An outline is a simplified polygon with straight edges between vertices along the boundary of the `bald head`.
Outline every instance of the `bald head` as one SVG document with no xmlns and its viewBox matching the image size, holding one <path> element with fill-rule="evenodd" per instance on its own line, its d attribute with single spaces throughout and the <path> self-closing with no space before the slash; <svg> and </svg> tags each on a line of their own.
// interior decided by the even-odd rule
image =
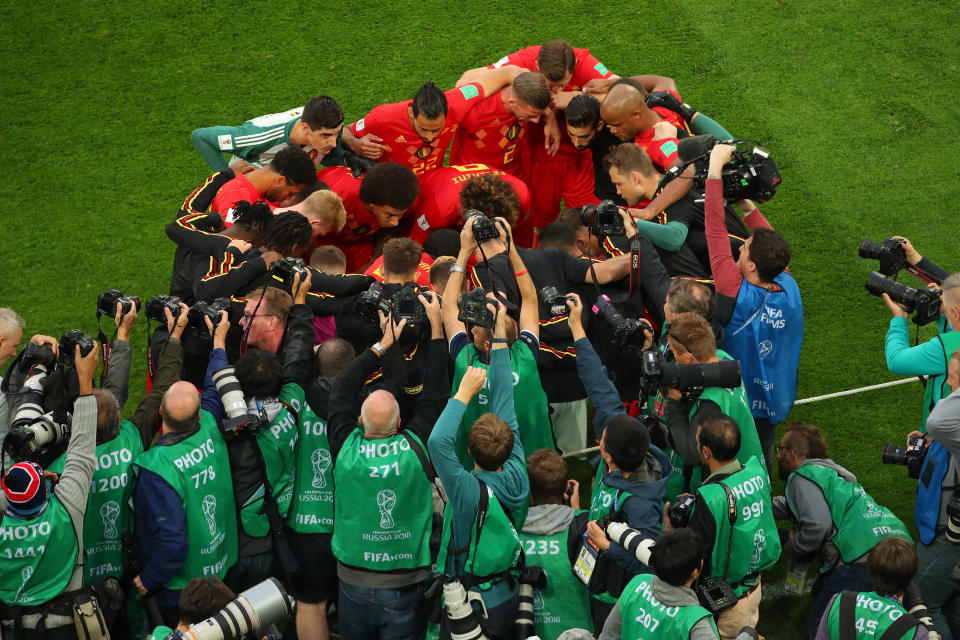
<svg viewBox="0 0 960 640">
<path fill-rule="evenodd" d="M 385 390 L 377 390 L 370 394 L 364 402 L 361 408 L 361 421 L 366 436 L 380 437 L 390 435 L 396 432 L 399 425 L 399 406 L 394 396 Z"/>
<path fill-rule="evenodd" d="M 193 385 L 185 381 L 178 381 L 169 388 L 164 395 L 161 402 L 161 415 L 163 419 L 163 424 L 165 432 L 182 432 L 193 428 L 199 418 L 200 402 L 199 394 Z"/>
<path fill-rule="evenodd" d="M 629 140 L 641 133 L 638 122 L 640 118 L 646 114 L 647 109 L 644 92 L 639 88 L 629 83 L 616 83 L 611 88 L 601 106 L 601 117 L 607 124 L 611 132 L 622 140 Z"/>
</svg>

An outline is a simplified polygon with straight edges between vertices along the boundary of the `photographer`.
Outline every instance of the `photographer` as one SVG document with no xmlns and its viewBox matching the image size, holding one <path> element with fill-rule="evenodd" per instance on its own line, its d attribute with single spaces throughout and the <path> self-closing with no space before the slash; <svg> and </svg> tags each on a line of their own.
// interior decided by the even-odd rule
<svg viewBox="0 0 960 640">
<path fill-rule="evenodd" d="M 512 242 L 508 254 L 512 272 L 516 274 L 522 304 L 517 324 L 510 316 L 503 319 L 507 329 L 511 370 L 514 374 L 513 393 L 515 407 L 519 408 L 517 419 L 521 443 L 526 449 L 554 448 L 555 442 L 550 423 L 547 400 L 537 368 L 538 355 L 540 351 L 538 309 L 533 281 Z M 455 266 L 451 267 L 444 293 L 443 318 L 450 349 L 450 355 L 454 360 L 454 384 L 456 388 L 470 366 L 480 366 L 488 362 L 492 334 L 491 329 L 483 326 L 471 326 L 468 333 L 466 324 L 459 319 L 458 307 L 466 265 L 476 245 L 471 220 L 466 220 L 460 235 L 460 249 Z M 461 421 L 456 442 L 457 456 L 467 470 L 474 465 L 467 449 L 468 432 L 471 426 L 485 411 L 490 391 L 485 389 L 469 402 Z M 506 227 L 506 222 L 500 217 L 498 222 Z M 489 298 L 488 308 L 496 302 Z"/>
<path fill-rule="evenodd" d="M 333 463 L 335 522 L 332 543 L 339 580 L 339 631 L 346 640 L 417 637 L 422 634 L 424 621 L 417 616 L 430 575 L 431 556 L 430 541 L 433 522 L 433 474 L 425 443 L 449 393 L 449 374 L 438 298 L 418 296 L 428 313 L 431 334 L 426 374 L 413 417 L 401 424 L 397 375 L 402 355 L 395 342 L 407 323 L 405 318 L 394 324 L 387 316 L 381 341 L 361 353 L 337 376 L 330 394 L 329 438 Z M 364 382 L 383 358 L 383 387 L 372 392 L 361 402 Z"/>
<path fill-rule="evenodd" d="M 960 560 L 960 545 L 956 541 L 957 519 L 955 494 L 960 486 L 960 369 L 960 349 L 951 354 L 947 380 L 951 393 L 934 407 L 927 419 L 928 438 L 930 446 L 923 463 L 918 484 L 915 520 L 920 540 L 918 548 L 919 564 L 915 581 L 923 593 L 937 632 L 944 638 L 960 637 L 960 584 L 952 577 Z"/>
<path fill-rule="evenodd" d="M 867 554 L 879 540 L 892 536 L 911 540 L 906 526 L 888 509 L 878 504 L 866 493 L 853 474 L 830 459 L 826 442 L 817 427 L 800 423 L 789 423 L 777 449 L 779 475 L 785 483 L 784 496 L 774 496 L 772 504 L 774 516 L 777 520 L 789 519 L 797 523 L 798 527 L 783 545 L 783 552 L 796 562 L 804 564 L 819 557 L 823 564 L 812 591 L 813 602 L 806 624 L 807 636 L 813 638 L 828 600 L 842 590 L 867 591 L 872 585 L 866 569 Z"/>
<path fill-rule="evenodd" d="M 931 409 L 945 396 L 947 371 L 950 354 L 960 348 L 960 273 L 954 273 L 943 280 L 941 287 L 941 311 L 951 331 L 940 333 L 925 343 L 914 347 L 909 347 L 908 313 L 884 292 L 883 297 L 892 315 L 885 341 L 885 352 L 888 369 L 895 374 L 928 376 L 925 387 L 920 431 L 925 433 L 927 417 Z"/>
<path fill-rule="evenodd" d="M 179 620 L 175 629 L 165 626 L 157 626 L 147 638 L 147 640 L 165 640 L 173 630 L 183 635 L 190 631 L 190 626 L 201 622 L 217 614 L 229 603 L 235 598 L 235 594 L 219 578 L 212 576 L 191 579 L 183 589 L 178 606 L 178 612 Z"/>
<path fill-rule="evenodd" d="M 22 339 L 25 322 L 15 311 L 9 308 L 0 308 L 0 368 L 11 358 L 16 356 L 17 349 Z M 9 408 L 5 393 L 0 392 L 0 444 L 9 432 Z M 0 385 L 4 378 L 0 375 Z"/>
<path fill-rule="evenodd" d="M 0 499 L 0 555 L 5 559 L 0 577 L 0 622 L 3 638 L 46 638 L 52 640 L 77 637 L 73 617 L 73 603 L 83 580 L 84 518 L 95 462 L 96 401 L 93 395 L 93 376 L 99 360 L 99 345 L 95 343 L 86 356 L 81 356 L 80 346 L 75 347 L 74 359 L 78 381 L 78 396 L 74 402 L 70 441 L 67 450 L 64 471 L 51 496 L 41 466 L 31 462 L 21 462 L 10 467 L 2 478 L 3 495 Z"/>
<path fill-rule="evenodd" d="M 583 308 L 578 296 L 572 295 L 567 304 L 570 311 L 568 321 L 575 343 L 578 372 L 595 410 L 593 423 L 600 445 L 601 463 L 596 472 L 587 531 L 590 545 L 599 552 L 588 586 L 591 593 L 591 613 L 595 629 L 600 628 L 623 589 L 632 576 L 646 568 L 618 543 L 611 542 L 597 521 L 612 513 L 621 512 L 628 526 L 641 531 L 645 538 L 654 539 L 661 533 L 662 502 L 672 467 L 667 457 L 659 448 L 650 444 L 650 432 L 645 424 L 626 414 L 621 400 L 579 321 Z"/>
<path fill-rule="evenodd" d="M 514 405 L 513 382 L 506 335 L 506 314 L 502 304 L 498 307 L 488 369 L 470 366 L 463 376 L 456 392 L 437 421 L 428 443 L 431 457 L 448 496 L 444 517 L 443 537 L 436 566 L 447 577 L 457 579 L 464 588 L 481 596 L 487 613 L 480 623 L 483 633 L 490 639 L 506 638 L 516 617 L 517 601 L 516 568 L 522 564 L 522 550 L 515 523 L 522 523 L 526 515 L 529 486 Z M 491 412 L 482 415 L 473 422 L 468 435 L 468 450 L 473 461 L 473 470 L 468 472 L 458 460 L 455 444 L 460 423 L 469 403 L 484 386 L 485 382 L 489 383 Z M 444 615 L 440 627 L 440 638 L 450 638 L 449 615 Z"/>
<path fill-rule="evenodd" d="M 815 640 L 838 640 L 844 637 L 859 640 L 894 638 L 908 638 L 912 640 L 928 640 L 931 631 L 910 614 L 905 606 L 905 595 L 918 566 L 917 552 L 911 543 L 901 538 L 891 537 L 879 541 L 869 552 L 867 566 L 873 585 L 873 590 L 865 593 L 842 592 L 831 599 L 820 622 Z"/>
<path fill-rule="evenodd" d="M 224 580 L 236 591 L 242 591 L 274 575 L 288 576 L 294 568 L 283 563 L 286 548 L 280 549 L 284 519 L 290 506 L 293 490 L 294 451 L 298 433 L 297 423 L 305 402 L 303 389 L 312 369 L 312 317 L 304 302 L 310 286 L 310 271 L 301 284 L 299 273 L 293 276 L 294 302 L 287 316 L 288 335 L 281 355 L 255 348 L 248 351 L 237 360 L 235 368 L 226 360 L 225 341 L 230 323 L 222 311 L 215 331 L 209 318 L 205 319 L 213 333 L 213 346 L 200 405 L 213 416 L 224 434 L 233 484 L 234 502 L 239 505 L 238 542 L 238 559 Z"/>
<path fill-rule="evenodd" d="M 696 435 L 699 457 L 711 473 L 698 489 L 687 526 L 698 534 L 704 561 L 703 576 L 728 583 L 737 601 L 717 615 L 717 627 L 722 638 L 734 638 L 743 626 L 757 627 L 762 589 L 760 573 L 777 563 L 781 549 L 771 505 L 771 485 L 761 458 L 751 457 L 744 465 L 735 457 L 741 446 L 740 428 L 729 416 L 721 415 L 702 421 Z M 671 529 L 671 518 L 665 518 L 665 530 Z"/>
<path fill-rule="evenodd" d="M 534 628 L 540 638 L 555 638 L 564 630 L 575 627 L 593 630 L 588 592 L 572 572 L 589 514 L 579 509 L 579 483 L 568 479 L 568 470 L 564 459 L 555 450 L 539 449 L 528 455 L 526 466 L 530 482 L 530 506 L 520 534 L 528 567 L 541 567 L 546 575 L 546 587 L 538 589 L 543 605 L 534 609 Z"/>
<path fill-rule="evenodd" d="M 774 231 L 758 209 L 754 208 L 745 215 L 744 221 L 751 231 L 740 252 L 739 260 L 734 260 L 724 219 L 722 172 L 724 165 L 730 161 L 735 147 L 718 143 L 711 150 L 705 196 L 705 223 L 711 270 L 715 283 L 715 320 L 726 329 L 724 349 L 741 363 L 742 377 L 768 469 L 772 470 L 772 449 L 776 436 L 776 425 L 787 416 L 796 397 L 798 365 L 803 332 L 803 313 L 800 292 L 792 275 L 786 269 L 792 251 L 785 240 Z"/>
<path fill-rule="evenodd" d="M 694 492 L 700 486 L 703 475 L 696 434 L 699 425 L 709 417 L 721 414 L 731 417 L 739 426 L 740 444 L 736 453 L 736 459 L 745 464 L 753 457 L 764 462 L 764 456 L 751 413 L 749 409 L 743 383 L 734 388 L 707 387 L 695 395 L 689 390 L 668 389 L 664 410 L 664 416 L 673 450 L 671 457 L 673 471 L 667 489 L 667 500 L 671 502 L 677 494 Z M 678 364 L 707 364 L 731 359 L 729 355 L 717 349 L 712 328 L 704 318 L 693 313 L 684 313 L 673 317 L 666 333 L 670 349 Z"/>
</svg>

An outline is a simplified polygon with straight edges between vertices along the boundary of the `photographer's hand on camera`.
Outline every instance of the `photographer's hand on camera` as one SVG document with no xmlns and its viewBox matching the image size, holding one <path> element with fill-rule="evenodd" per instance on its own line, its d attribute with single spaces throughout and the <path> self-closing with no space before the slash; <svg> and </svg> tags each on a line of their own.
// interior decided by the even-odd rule
<svg viewBox="0 0 960 640">
<path fill-rule="evenodd" d="M 167 328 L 169 336 L 174 339 L 180 340 L 188 322 L 189 308 L 185 303 L 181 302 L 179 304 L 180 311 L 176 318 L 173 315 L 168 308 L 164 307 L 164 313 L 167 320 Z"/>
<path fill-rule="evenodd" d="M 227 311 L 220 311 L 218 321 L 215 328 L 209 317 L 204 317 L 204 321 L 213 339 L 213 349 L 225 349 L 226 337 L 230 327 L 229 317 Z"/>
<path fill-rule="evenodd" d="M 888 294 L 884 293 L 883 292 L 882 297 L 893 317 L 908 318 L 909 314 L 905 308 L 891 299 Z"/>
<path fill-rule="evenodd" d="M 431 339 L 443 339 L 443 324 L 441 304 L 439 296 L 434 292 L 429 295 L 419 294 L 418 299 L 425 309 L 431 329 Z"/>
<path fill-rule="evenodd" d="M 736 147 L 732 145 L 718 143 L 711 149 L 708 170 L 708 178 L 717 178 L 721 177 L 723 166 L 728 163 L 731 159 Z"/>
<path fill-rule="evenodd" d="M 912 265 L 917 265 L 924 257 L 917 251 L 909 240 L 904 236 L 890 236 L 897 240 L 901 241 L 908 262 Z"/>
<path fill-rule="evenodd" d="M 568 316 L 567 320 L 574 342 L 582 338 L 586 338 L 586 334 L 582 324 L 582 315 L 583 307 L 582 302 L 578 294 L 574 293 L 568 293 L 566 303 L 568 310 Z"/>
<path fill-rule="evenodd" d="M 609 548 L 611 543 L 604 530 L 600 528 L 600 527 L 596 521 L 589 521 L 587 525 L 587 536 L 591 543 L 602 551 L 607 551 Z"/>
<path fill-rule="evenodd" d="M 36 334 L 31 337 L 30 342 L 51 349 L 54 355 L 59 357 L 59 341 L 53 337 L 41 334 Z"/>
<path fill-rule="evenodd" d="M 625 235 L 628 239 L 632 239 L 637 233 L 637 229 L 633 217 L 627 209 L 623 207 L 617 207 L 623 221 Z"/>
<path fill-rule="evenodd" d="M 79 385 L 79 395 L 85 395 L 93 393 L 93 381 L 94 373 L 99 362 L 100 346 L 98 342 L 94 341 L 94 347 L 85 357 L 81 356 L 80 346 L 75 346 L 75 367 L 77 374 Z"/>
<path fill-rule="evenodd" d="M 131 328 L 137 318 L 137 309 L 135 305 L 131 304 L 129 310 L 126 314 L 122 314 L 123 303 L 118 302 L 116 312 L 114 319 L 117 329 L 116 340 L 129 341 L 129 336 Z"/>
<path fill-rule="evenodd" d="M 305 304 L 307 295 L 310 292 L 312 284 L 312 274 L 310 270 L 306 268 L 305 272 L 305 276 L 302 281 L 299 273 L 294 273 L 292 288 L 294 294 L 293 297 L 294 304 L 299 305 Z"/>
</svg>

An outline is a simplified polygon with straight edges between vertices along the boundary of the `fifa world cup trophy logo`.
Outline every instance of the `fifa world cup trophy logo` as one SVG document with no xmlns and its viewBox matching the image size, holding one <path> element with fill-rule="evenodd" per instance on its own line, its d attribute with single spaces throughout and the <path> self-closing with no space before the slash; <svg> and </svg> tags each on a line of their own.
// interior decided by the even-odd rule
<svg viewBox="0 0 960 640">
<path fill-rule="evenodd" d="M 751 559 L 751 567 L 759 566 L 762 552 L 766 549 L 766 539 L 762 529 L 758 529 L 754 536 L 754 542 L 755 550 Z"/>
<path fill-rule="evenodd" d="M 327 485 L 325 474 L 331 463 L 331 457 L 329 451 L 325 449 L 319 448 L 314 450 L 311 456 L 311 460 L 313 473 L 312 487 L 316 489 L 324 489 Z"/>
<path fill-rule="evenodd" d="M 214 495 L 208 494 L 202 499 L 201 508 L 208 524 L 210 535 L 212 536 L 216 535 L 217 526 L 216 517 L 216 507 L 217 503 Z"/>
<path fill-rule="evenodd" d="M 21 571 L 22 585 L 24 589 L 32 576 L 34 569 L 33 565 L 29 565 L 24 567 Z"/>
<path fill-rule="evenodd" d="M 380 491 L 377 495 L 377 502 L 380 513 L 380 524 L 381 528 L 388 529 L 394 528 L 396 524 L 391 512 L 395 507 L 397 498 L 395 493 L 392 490 L 386 489 Z"/>
<path fill-rule="evenodd" d="M 101 507 L 99 511 L 103 524 L 103 534 L 105 538 L 110 539 L 117 538 L 119 534 L 116 523 L 120 513 L 120 507 L 118 503 L 114 501 L 107 501 Z"/>
</svg>

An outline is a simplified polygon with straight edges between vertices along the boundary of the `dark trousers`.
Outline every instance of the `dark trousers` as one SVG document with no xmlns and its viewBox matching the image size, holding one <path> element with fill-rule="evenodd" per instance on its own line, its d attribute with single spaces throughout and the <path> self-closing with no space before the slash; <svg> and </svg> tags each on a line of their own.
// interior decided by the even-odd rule
<svg viewBox="0 0 960 640">
<path fill-rule="evenodd" d="M 773 475 L 773 470 L 772 466 L 773 458 L 773 449 L 777 435 L 777 430 L 776 425 L 771 425 L 768 419 L 760 418 L 754 418 L 754 420 L 765 460 L 768 473 L 772 479 Z"/>
</svg>

